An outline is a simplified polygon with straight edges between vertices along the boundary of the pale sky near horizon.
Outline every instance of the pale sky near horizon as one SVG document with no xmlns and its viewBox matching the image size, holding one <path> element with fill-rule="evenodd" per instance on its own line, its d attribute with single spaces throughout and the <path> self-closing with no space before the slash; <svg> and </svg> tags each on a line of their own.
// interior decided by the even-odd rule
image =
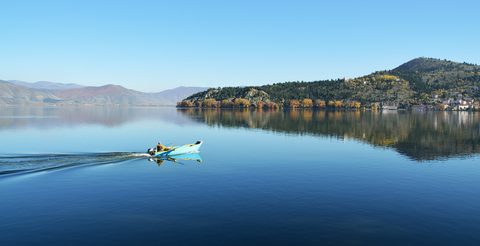
<svg viewBox="0 0 480 246">
<path fill-rule="evenodd" d="M 331 1 L 207 1 L 49 1 L 10 1 L 0 0 L 0 79 L 5 80 L 13 79 L 33 82 L 41 80 L 89 85 L 117 84 L 134 89 L 149 92 L 181 86 L 203 86 L 256 85 L 287 81 L 331 79 L 364 75 L 377 70 L 391 69 L 413 58 L 424 56 L 480 64 L 480 16 L 480 1 L 412 1 L 349 0 Z"/>
</svg>

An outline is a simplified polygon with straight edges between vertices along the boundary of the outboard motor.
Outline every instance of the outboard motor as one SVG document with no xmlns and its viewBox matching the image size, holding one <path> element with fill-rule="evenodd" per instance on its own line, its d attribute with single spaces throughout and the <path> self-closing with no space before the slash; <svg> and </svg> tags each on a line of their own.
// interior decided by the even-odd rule
<svg viewBox="0 0 480 246">
<path fill-rule="evenodd" d="M 153 148 L 149 148 L 147 151 L 147 153 L 151 155 L 151 156 L 155 155 L 155 149 Z"/>
</svg>

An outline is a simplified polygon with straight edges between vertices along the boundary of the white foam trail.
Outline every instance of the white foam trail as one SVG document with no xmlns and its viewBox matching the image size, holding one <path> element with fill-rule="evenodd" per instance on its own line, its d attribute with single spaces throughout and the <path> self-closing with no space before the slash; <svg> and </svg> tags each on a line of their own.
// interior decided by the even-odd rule
<svg viewBox="0 0 480 246">
<path fill-rule="evenodd" d="M 129 156 L 136 157 L 149 157 L 151 156 L 147 153 L 133 153 Z"/>
<path fill-rule="evenodd" d="M 94 153 L 72 154 L 52 154 L 30 155 L 2 156 L 0 158 L 0 176 L 10 174 L 29 173 L 47 170 L 51 170 L 76 166 L 87 165 L 95 165 L 115 163 L 133 159 L 149 157 L 151 156 L 146 153 L 118 152 L 112 152 L 108 153 Z"/>
</svg>

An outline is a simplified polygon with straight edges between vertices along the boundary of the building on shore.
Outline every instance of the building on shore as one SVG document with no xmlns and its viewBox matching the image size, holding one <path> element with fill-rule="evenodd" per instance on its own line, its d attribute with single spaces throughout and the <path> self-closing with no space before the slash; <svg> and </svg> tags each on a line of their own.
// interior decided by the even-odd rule
<svg viewBox="0 0 480 246">
<path fill-rule="evenodd" d="M 397 110 L 398 108 L 398 104 L 394 103 L 382 103 L 382 110 Z"/>
<path fill-rule="evenodd" d="M 466 99 L 460 99 L 455 101 L 453 110 L 463 111 L 471 109 L 473 109 L 474 99 L 468 98 L 464 98 Z"/>
<path fill-rule="evenodd" d="M 442 110 L 463 111 L 476 109 L 476 105 L 477 105 L 474 99 L 470 98 L 461 98 L 456 100 L 449 98 L 451 99 L 443 100 L 442 102 L 439 106 L 439 109 Z"/>
<path fill-rule="evenodd" d="M 388 105 L 384 106 L 381 108 L 384 110 L 397 110 L 398 108 L 398 106 Z"/>
</svg>

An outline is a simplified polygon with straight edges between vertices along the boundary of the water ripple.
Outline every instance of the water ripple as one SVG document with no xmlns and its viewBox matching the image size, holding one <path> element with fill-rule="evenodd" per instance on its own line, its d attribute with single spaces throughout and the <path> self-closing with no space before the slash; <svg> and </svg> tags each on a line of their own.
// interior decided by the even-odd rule
<svg viewBox="0 0 480 246">
<path fill-rule="evenodd" d="M 128 160 L 148 157 L 149 154 L 129 152 L 111 152 L 107 153 L 92 153 L 70 154 L 51 154 L 29 155 L 0 156 L 0 176 L 6 175 L 19 174 L 52 170 L 70 167 L 89 165 L 96 165 L 116 163 Z"/>
</svg>

